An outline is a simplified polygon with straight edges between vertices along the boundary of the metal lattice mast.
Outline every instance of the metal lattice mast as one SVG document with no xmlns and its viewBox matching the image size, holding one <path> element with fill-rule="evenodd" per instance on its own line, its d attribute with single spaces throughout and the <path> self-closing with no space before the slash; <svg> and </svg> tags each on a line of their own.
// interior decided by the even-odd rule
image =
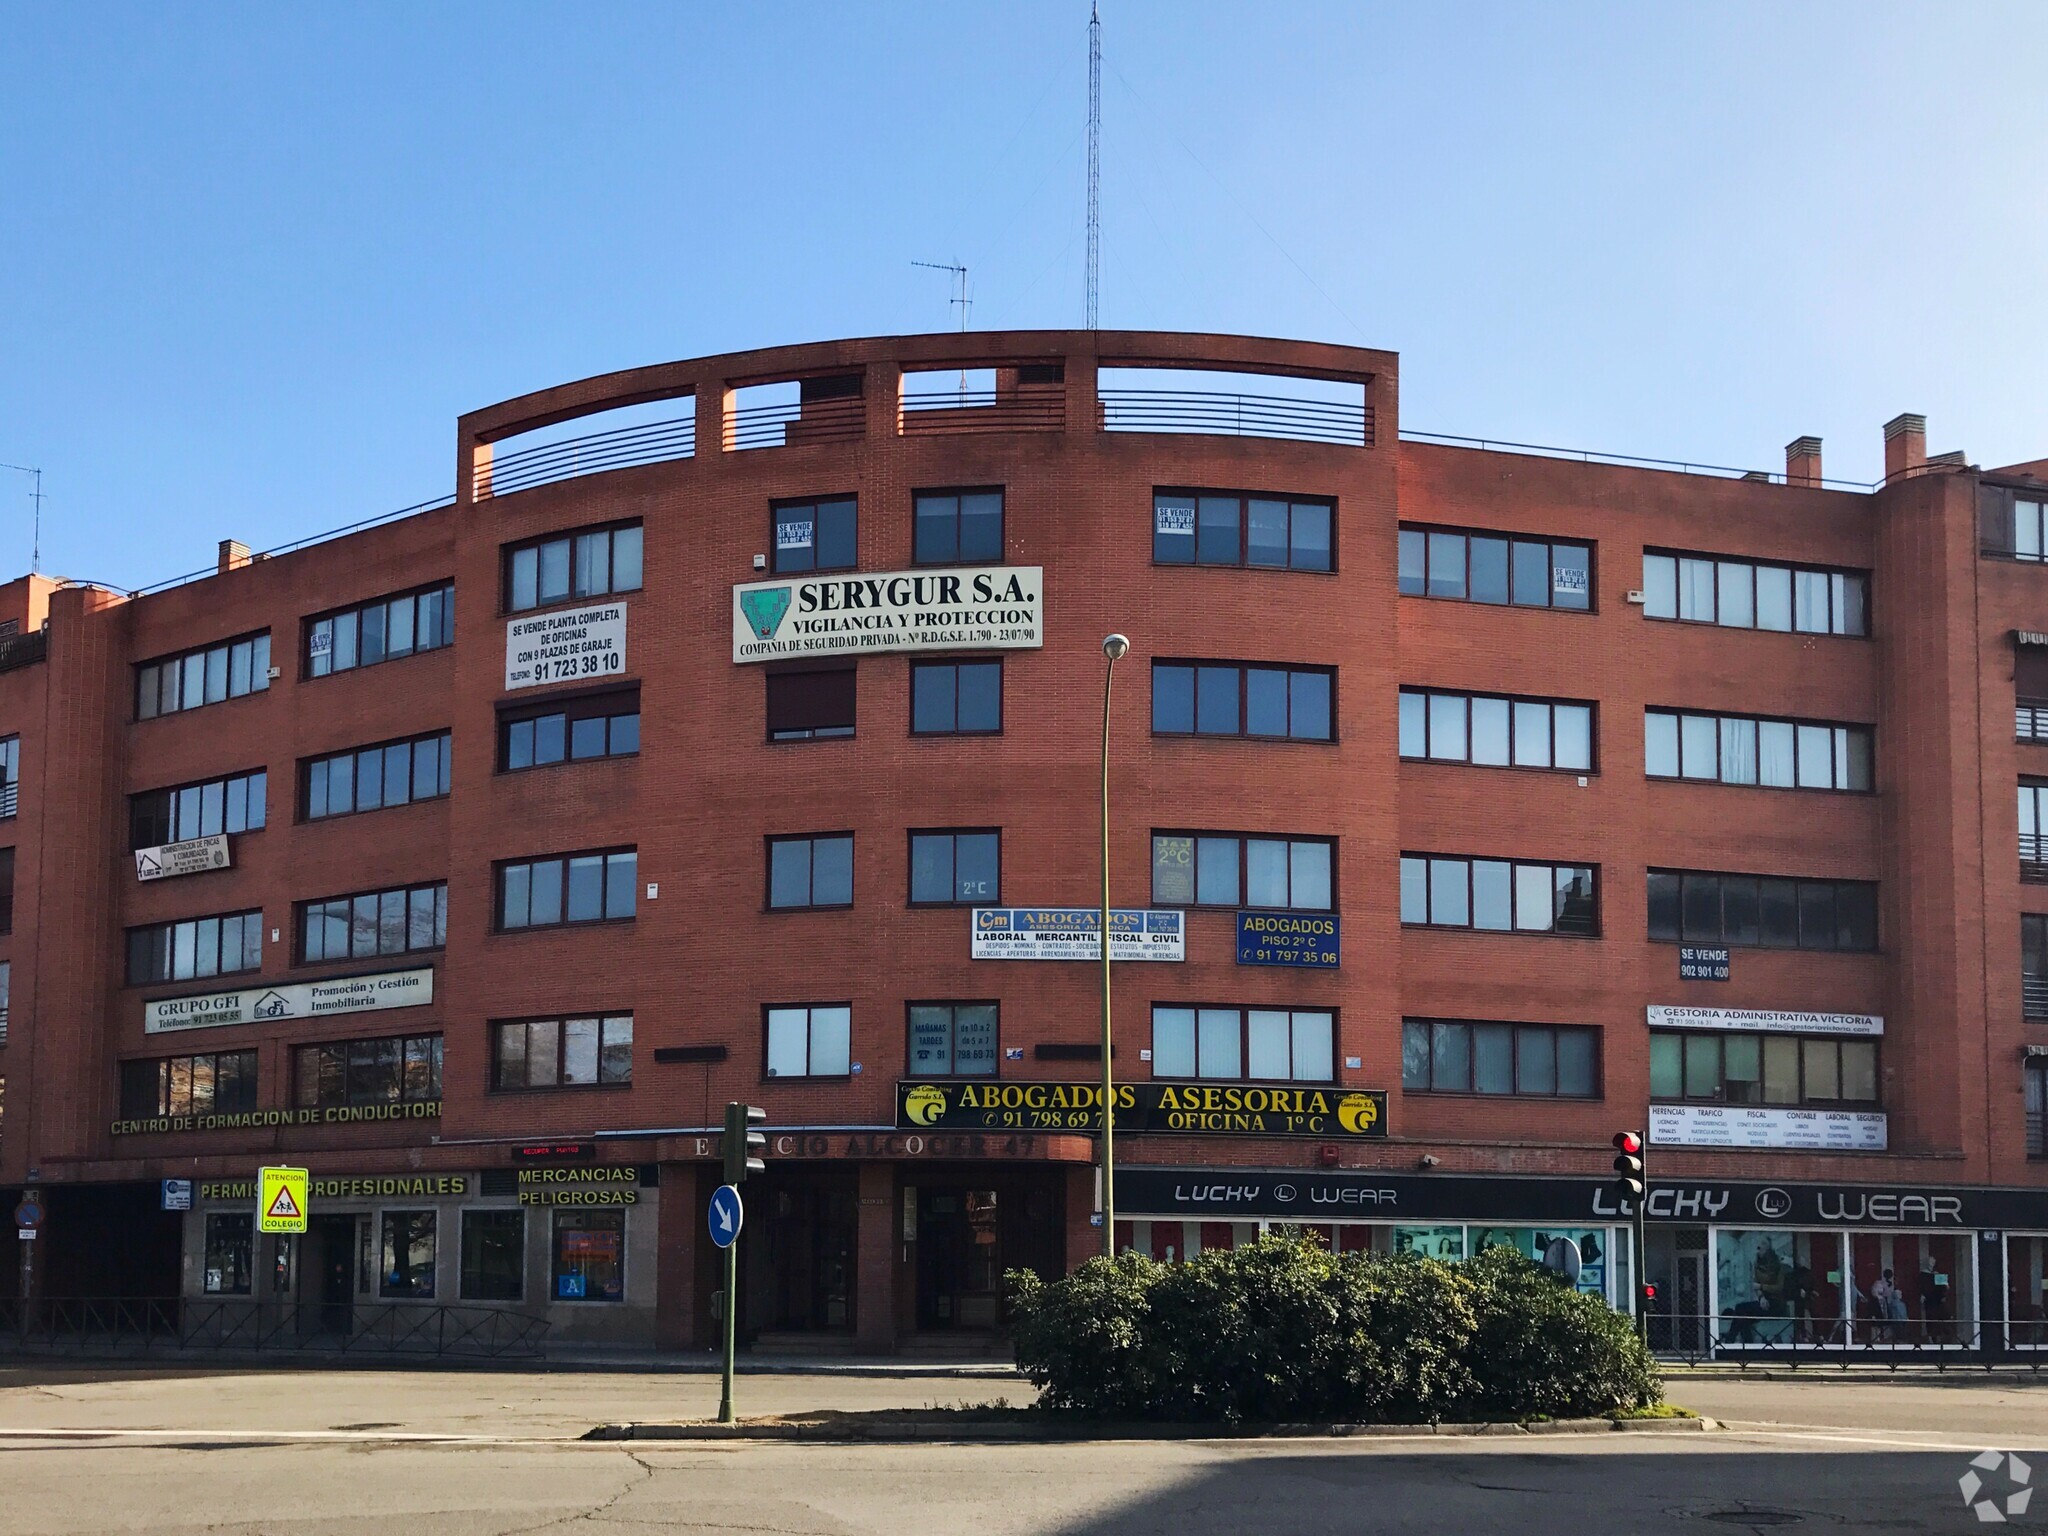
<svg viewBox="0 0 2048 1536">
<path fill-rule="evenodd" d="M 1099 266 L 1100 256 L 1099 190 L 1101 30 L 1097 9 L 1091 4 L 1091 20 L 1089 26 L 1089 98 L 1087 192 L 1086 322 L 1089 330 L 1098 329 Z"/>
</svg>

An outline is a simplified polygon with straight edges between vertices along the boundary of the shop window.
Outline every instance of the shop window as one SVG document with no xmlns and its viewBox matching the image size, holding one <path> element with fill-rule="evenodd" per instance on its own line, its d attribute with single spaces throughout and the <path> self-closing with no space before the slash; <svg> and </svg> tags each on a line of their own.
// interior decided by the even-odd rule
<svg viewBox="0 0 2048 1536">
<path fill-rule="evenodd" d="M 619 1210 L 601 1210 L 584 1212 L 556 1210 L 553 1214 L 552 1293 L 554 1300 L 620 1302 L 625 1299 L 625 1258 L 624 1247 L 626 1212 Z"/>
<path fill-rule="evenodd" d="M 136 719 L 146 720 L 269 689 L 270 637 L 267 631 L 138 665 L 136 669 Z"/>
<path fill-rule="evenodd" d="M 1845 1342 L 1842 1234 L 1721 1229 L 1715 1234 L 1719 1311 L 1716 1330 L 1720 1341 L 1733 1345 L 1780 1345 L 1798 1343 L 1836 1343 Z"/>
<path fill-rule="evenodd" d="M 1152 1011 L 1152 1074 L 1155 1079 L 1219 1079 L 1314 1082 L 1330 1082 L 1335 1080 L 1336 1015 L 1332 1011 L 1213 1007 L 1186 1007 L 1155 1004 Z"/>
<path fill-rule="evenodd" d="M 1408 1092 L 1586 1098 L 1599 1096 L 1598 1031 L 1583 1027 L 1409 1019 L 1403 1021 L 1403 1089 Z"/>
<path fill-rule="evenodd" d="M 1002 729 L 1003 666 L 999 660 L 961 662 L 916 662 L 911 665 L 911 731 L 918 735 L 999 734 Z"/>
<path fill-rule="evenodd" d="M 1462 1262 L 1465 1256 L 1465 1228 L 1461 1226 L 1398 1226 L 1391 1229 L 1391 1251 L 1396 1255 L 1409 1255 L 1453 1263 Z"/>
<path fill-rule="evenodd" d="M 461 1213 L 460 1298 L 464 1301 L 518 1301 L 523 1300 L 525 1213 L 519 1209 L 470 1209 Z"/>
<path fill-rule="evenodd" d="M 1810 1037 L 1780 1034 L 1653 1031 L 1650 1036 L 1650 1090 L 1652 1099 L 1755 1105 L 1877 1106 L 1879 1100 L 1879 1041 L 1869 1038 Z"/>
<path fill-rule="evenodd" d="M 447 888 L 446 881 L 329 898 L 299 904 L 297 930 L 300 963 L 370 958 L 445 948 L 447 931 Z"/>
<path fill-rule="evenodd" d="M 496 921 L 500 931 L 630 919 L 636 915 L 637 851 L 629 849 L 606 853 L 596 852 L 508 862 L 497 867 Z"/>
<path fill-rule="evenodd" d="M 445 582 L 324 615 L 307 622 L 303 676 L 317 678 L 449 646 L 453 638 L 453 582 Z"/>
<path fill-rule="evenodd" d="M 451 732 L 444 731 L 406 740 L 373 745 L 304 761 L 302 768 L 303 819 L 310 821 L 388 808 L 448 795 L 452 785 Z"/>
<path fill-rule="evenodd" d="M 633 1015 L 611 1015 L 504 1021 L 493 1024 L 493 1088 L 499 1091 L 631 1084 Z"/>
<path fill-rule="evenodd" d="M 1152 901 L 1160 906 L 1203 906 L 1328 911 L 1334 907 L 1334 839 L 1275 837 L 1184 832 L 1155 832 L 1152 836 Z"/>
<path fill-rule="evenodd" d="M 1334 669 L 1251 665 L 1223 662 L 1155 661 L 1152 666 L 1153 734 L 1331 741 L 1334 737 Z"/>
<path fill-rule="evenodd" d="M 434 1035 L 343 1041 L 294 1048 L 295 1104 L 301 1108 L 333 1108 L 386 1104 L 438 1102 L 442 1095 L 442 1036 Z"/>
<path fill-rule="evenodd" d="M 767 840 L 768 870 L 767 906 L 772 910 L 795 910 L 849 907 L 853 900 L 852 872 L 853 836 L 850 832 L 797 837 L 772 837 Z"/>
<path fill-rule="evenodd" d="M 845 1077 L 851 1073 L 850 1036 L 850 1004 L 795 1006 L 771 1006 L 764 1009 L 765 1075 L 772 1078 Z"/>
<path fill-rule="evenodd" d="M 561 702 L 503 708 L 498 715 L 498 771 L 514 772 L 563 762 L 639 754 L 641 719 L 638 687 Z"/>
<path fill-rule="evenodd" d="M 909 1076 L 994 1076 L 997 1070 L 998 1006 L 995 1002 L 966 1003 L 911 1003 L 907 1009 L 908 1041 L 907 1054 Z"/>
<path fill-rule="evenodd" d="M 1859 571 L 1790 566 L 1708 556 L 1646 551 L 1644 559 L 1644 611 L 1647 618 L 1771 631 L 1860 636 L 1869 634 L 1868 574 Z"/>
<path fill-rule="evenodd" d="M 1442 528 L 1402 525 L 1398 534 L 1398 589 L 1402 594 L 1489 604 L 1585 611 L 1592 607 L 1592 546 L 1582 542 Z"/>
<path fill-rule="evenodd" d="M 999 488 L 918 492 L 914 499 L 914 561 L 918 564 L 1000 563 L 1004 553 L 1004 492 Z"/>
<path fill-rule="evenodd" d="M 1867 952 L 1877 949 L 1877 888 L 1873 883 L 1650 869 L 1647 882 L 1648 936 L 1654 942 L 1813 950 Z"/>
<path fill-rule="evenodd" d="M 961 831 L 914 831 L 910 833 L 910 901 L 911 905 L 961 905 L 992 904 L 1000 899 L 1000 832 L 995 830 L 965 830 Z"/>
<path fill-rule="evenodd" d="M 1593 772 L 1594 708 L 1593 704 L 1403 688 L 1399 698 L 1399 754 L 1404 758 L 1470 763 L 1475 765 L 1548 769 L 1582 773 Z"/>
<path fill-rule="evenodd" d="M 1327 572 L 1333 568 L 1333 506 L 1330 500 L 1227 492 L 1158 490 L 1154 494 L 1154 558 L 1156 563 L 1259 567 Z"/>
<path fill-rule="evenodd" d="M 249 1213 L 215 1212 L 204 1217 L 204 1247 L 202 1289 L 206 1295 L 245 1296 L 252 1294 L 253 1215 Z"/>
<path fill-rule="evenodd" d="M 257 1103 L 257 1050 L 244 1050 L 122 1062 L 120 1073 L 120 1097 L 122 1118 L 139 1119 L 253 1112 Z"/>
<path fill-rule="evenodd" d="M 436 1293 L 436 1257 L 437 1213 L 431 1210 L 412 1211 L 384 1210 L 381 1221 L 381 1256 L 378 1293 L 384 1299 L 432 1301 Z"/>
<path fill-rule="evenodd" d="M 1853 1283 L 1848 1299 L 1854 1321 L 1854 1340 L 1858 1345 L 1923 1347 L 1972 1346 L 1978 1341 L 1974 1317 L 1978 1293 L 1974 1261 L 1978 1245 L 1975 1233 L 1858 1231 L 1846 1234 L 1850 1255 L 1849 1276 Z"/>
<path fill-rule="evenodd" d="M 1597 872 L 1593 867 L 1404 853 L 1400 862 L 1400 910 L 1403 924 L 1507 932 L 1547 932 L 1580 937 L 1598 936 Z"/>
<path fill-rule="evenodd" d="M 266 819 L 267 771 L 261 770 L 130 796 L 130 849 L 148 848 L 218 834 L 238 834 L 263 828 Z"/>
<path fill-rule="evenodd" d="M 261 968 L 262 914 L 259 910 L 198 918 L 131 929 L 127 933 L 127 984 L 134 987 L 254 971 Z"/>
<path fill-rule="evenodd" d="M 768 673 L 765 678 L 767 734 L 770 741 L 791 741 L 851 737 L 855 732 L 857 670 L 851 664 L 809 671 L 781 671 Z"/>
<path fill-rule="evenodd" d="M 2017 1347 L 2039 1350 L 2048 1347 L 2048 1235 L 2008 1234 L 2006 1240 L 2007 1313 L 2010 1343 Z"/>
<path fill-rule="evenodd" d="M 1645 776 L 1737 785 L 1862 792 L 1873 789 L 1873 732 L 1866 726 L 1757 717 L 1718 716 L 1652 708 L 1645 713 Z"/>
<path fill-rule="evenodd" d="M 519 612 L 564 601 L 640 590 L 643 576 L 643 529 L 637 522 L 581 530 L 572 534 L 546 538 L 507 548 L 504 557 L 506 611 Z"/>
<path fill-rule="evenodd" d="M 774 503 L 771 510 L 773 570 L 778 573 L 851 570 L 857 566 L 857 501 L 852 496 L 821 500 Z"/>
</svg>

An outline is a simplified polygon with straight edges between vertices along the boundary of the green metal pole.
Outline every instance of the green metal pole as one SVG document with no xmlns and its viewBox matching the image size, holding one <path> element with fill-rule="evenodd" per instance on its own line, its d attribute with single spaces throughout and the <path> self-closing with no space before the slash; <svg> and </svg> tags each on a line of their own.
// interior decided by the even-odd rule
<svg viewBox="0 0 2048 1536">
<path fill-rule="evenodd" d="M 1109 762 L 1110 709 L 1115 655 L 1111 655 L 1106 663 L 1101 748 L 1101 840 L 1102 874 L 1100 929 L 1102 995 L 1101 1030 L 1102 1092 L 1101 1172 L 1102 1180 L 1103 1256 L 1114 1259 L 1114 1235 L 1115 1215 L 1113 1133 L 1113 1046 L 1111 1000 Z"/>
<path fill-rule="evenodd" d="M 724 1257 L 723 1345 L 722 1385 L 718 1422 L 729 1425 L 736 1423 L 734 1404 L 734 1383 L 736 1356 L 737 1258 L 739 1237 L 735 1235 L 734 1240 L 726 1247 Z"/>
<path fill-rule="evenodd" d="M 1647 1301 L 1647 1279 L 1644 1267 L 1646 1259 L 1646 1208 L 1649 1192 L 1647 1167 L 1643 1176 L 1644 1193 L 1634 1203 L 1632 1222 L 1633 1274 L 1638 1330 L 1645 1347 L 1651 1342 Z"/>
</svg>

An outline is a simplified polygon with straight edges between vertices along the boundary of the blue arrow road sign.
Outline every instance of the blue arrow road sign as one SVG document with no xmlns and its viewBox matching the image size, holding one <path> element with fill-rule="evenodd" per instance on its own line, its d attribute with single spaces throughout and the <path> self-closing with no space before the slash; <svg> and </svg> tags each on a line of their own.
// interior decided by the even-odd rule
<svg viewBox="0 0 2048 1536">
<path fill-rule="evenodd" d="M 715 1245 L 722 1249 L 731 1245 L 738 1237 L 743 1223 L 743 1206 L 739 1191 L 731 1185 L 721 1185 L 713 1193 L 708 1206 L 708 1224 L 711 1237 Z"/>
</svg>

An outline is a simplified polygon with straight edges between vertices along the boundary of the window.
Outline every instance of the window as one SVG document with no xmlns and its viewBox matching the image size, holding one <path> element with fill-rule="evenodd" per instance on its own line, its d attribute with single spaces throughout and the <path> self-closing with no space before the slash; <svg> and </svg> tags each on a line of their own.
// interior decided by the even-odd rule
<svg viewBox="0 0 2048 1536">
<path fill-rule="evenodd" d="M 149 985 L 260 970 L 262 958 L 262 914 L 260 909 L 129 929 L 127 933 L 127 985 Z"/>
<path fill-rule="evenodd" d="M 381 1221 L 382 1244 L 378 1294 L 383 1298 L 432 1301 L 436 1290 L 436 1212 L 429 1210 L 412 1211 L 384 1210 Z"/>
<path fill-rule="evenodd" d="M 460 1298 L 465 1301 L 521 1301 L 523 1297 L 525 1211 L 518 1209 L 470 1209 L 461 1213 Z"/>
<path fill-rule="evenodd" d="M 0 849 L 0 934 L 12 933 L 13 924 L 13 892 L 15 865 L 15 850 L 13 846 Z"/>
<path fill-rule="evenodd" d="M 1582 542 L 1404 525 L 1398 533 L 1398 589 L 1402 594 L 1491 604 L 1587 611 L 1592 607 L 1592 546 Z"/>
<path fill-rule="evenodd" d="M 1004 493 L 1000 487 L 975 490 L 920 492 L 914 497 L 914 561 L 918 564 L 1001 562 L 1004 552 Z"/>
<path fill-rule="evenodd" d="M 1593 771 L 1594 705 L 1505 696 L 1482 696 L 1436 690 L 1403 688 L 1399 700 L 1399 750 L 1402 757 L 1587 773 Z"/>
<path fill-rule="evenodd" d="M 766 675 L 768 740 L 787 741 L 853 736 L 855 728 L 856 669 L 851 665 L 813 671 L 770 672 Z"/>
<path fill-rule="evenodd" d="M 1326 1082 L 1335 1081 L 1335 1014 L 1330 1011 L 1167 1005 L 1155 1004 L 1152 1011 L 1152 1075 L 1154 1079 L 1204 1078 Z"/>
<path fill-rule="evenodd" d="M 1597 870 L 1584 866 L 1404 853 L 1401 858 L 1401 919 L 1404 924 L 1500 931 L 1548 932 L 1585 937 L 1598 936 Z"/>
<path fill-rule="evenodd" d="M 11 961 L 0 961 L 0 1044 L 4 1044 L 7 1037 L 10 1006 L 11 976 Z"/>
<path fill-rule="evenodd" d="M 429 587 L 346 609 L 308 621 L 306 628 L 305 677 L 316 678 L 448 646 L 453 640 L 453 582 L 445 581 Z"/>
<path fill-rule="evenodd" d="M 771 1006 L 765 1009 L 765 1075 L 772 1078 L 795 1077 L 844 1077 L 850 1075 L 850 1004 L 797 1006 Z"/>
<path fill-rule="evenodd" d="M 1156 563 L 1265 567 L 1329 572 L 1333 567 L 1333 506 L 1329 500 L 1243 494 L 1234 492 L 1157 490 L 1154 494 L 1154 558 Z"/>
<path fill-rule="evenodd" d="M 857 522 L 855 498 L 850 496 L 825 500 L 774 503 L 771 512 L 774 572 L 853 570 L 857 563 Z"/>
<path fill-rule="evenodd" d="M 136 668 L 136 718 L 145 720 L 265 690 L 269 687 L 270 637 L 266 631 L 208 647 L 145 663 Z"/>
<path fill-rule="evenodd" d="M 266 822 L 267 771 L 261 769 L 228 777 L 130 796 L 131 849 L 159 846 L 222 833 L 237 834 L 262 828 Z"/>
<path fill-rule="evenodd" d="M 2048 502 L 2026 499 L 2015 496 L 2012 502 L 2012 536 L 2010 549 L 1986 551 L 2007 554 L 2019 560 L 2038 562 L 2048 559 L 2048 539 L 2044 539 L 2044 520 L 2048 520 Z"/>
<path fill-rule="evenodd" d="M 2024 1018 L 2031 1020 L 2048 1020 L 2048 914 L 2022 914 L 2021 919 L 2022 961 L 2021 987 Z M 0 1005 L 4 1005 L 4 967 L 0 967 Z"/>
<path fill-rule="evenodd" d="M 1152 668 L 1154 733 L 1235 736 L 1326 741 L 1333 739 L 1334 669 L 1279 667 L 1230 663 L 1154 661 Z"/>
<path fill-rule="evenodd" d="M 1002 697 L 1003 669 L 1000 660 L 958 662 L 913 662 L 910 668 L 912 690 L 911 729 L 913 734 L 996 734 L 1002 731 Z"/>
<path fill-rule="evenodd" d="M 1878 1042 L 1873 1039 L 1816 1038 L 1774 1034 L 1719 1034 L 1652 1031 L 1651 1036 L 1651 1099 L 1708 1101 L 1735 1104 L 1876 1104 L 1878 1100 Z"/>
<path fill-rule="evenodd" d="M 908 1043 L 907 1054 L 909 1076 L 993 1076 L 997 1073 L 998 1005 L 994 1002 L 968 1003 L 911 1003 L 907 1010 Z"/>
<path fill-rule="evenodd" d="M 772 837 L 767 840 L 768 870 L 768 907 L 773 910 L 788 910 L 843 907 L 852 905 L 852 864 L 853 836 L 850 832 L 800 837 Z"/>
<path fill-rule="evenodd" d="M 2027 1155 L 2031 1158 L 2048 1157 L 2048 1061 L 2030 1060 L 2025 1065 L 2025 1132 Z"/>
<path fill-rule="evenodd" d="M 128 1061 L 121 1063 L 121 1115 L 129 1119 L 235 1114 L 253 1111 L 257 1105 L 257 1051 L 247 1050 Z"/>
<path fill-rule="evenodd" d="M 2048 880 L 2048 780 L 2021 779 L 2018 788 L 2018 817 L 2021 878 L 2030 882 Z"/>
<path fill-rule="evenodd" d="M 252 1293 L 253 1213 L 216 1212 L 205 1215 L 203 1291 L 209 1295 L 247 1296 Z"/>
<path fill-rule="evenodd" d="M 500 931 L 634 918 L 636 911 L 637 852 L 629 850 L 564 855 L 503 863 L 497 871 L 497 925 Z"/>
<path fill-rule="evenodd" d="M 603 693 L 570 701 L 551 700 L 548 704 L 517 706 L 501 710 L 498 717 L 498 771 L 511 772 L 567 761 L 638 754 L 640 746 L 640 704 L 638 688 Z"/>
<path fill-rule="evenodd" d="M 624 1210 L 554 1211 L 553 1216 L 552 1289 L 555 1300 L 622 1302 L 625 1298 Z"/>
<path fill-rule="evenodd" d="M 504 552 L 506 611 L 519 612 L 562 601 L 640 590 L 642 583 L 643 527 L 637 522 L 589 529 L 514 546 Z"/>
<path fill-rule="evenodd" d="M 1787 632 L 1863 636 L 1868 634 L 1868 576 L 1863 572 L 1762 563 L 1708 556 L 1646 552 L 1644 559 L 1644 612 L 1648 618 Z"/>
<path fill-rule="evenodd" d="M 1599 1096 L 1598 1031 L 1583 1027 L 1416 1019 L 1403 1020 L 1402 1085 L 1407 1092 L 1589 1098 Z"/>
<path fill-rule="evenodd" d="M 1653 709 L 1646 711 L 1645 770 L 1649 778 L 1675 778 L 1738 785 L 1867 792 L 1873 788 L 1872 730 L 1866 726 L 1741 716 L 1722 716 Z"/>
<path fill-rule="evenodd" d="M 1814 950 L 1873 951 L 1877 948 L 1877 887 L 1871 883 L 1652 869 L 1648 871 L 1648 937 L 1655 942 Z"/>
<path fill-rule="evenodd" d="M 1334 908 L 1334 839 L 1154 831 L 1152 838 L 1152 900 L 1156 905 L 1279 908 L 1326 911 Z"/>
<path fill-rule="evenodd" d="M 0 738 L 0 820 L 17 815 L 20 752 L 18 735 Z"/>
<path fill-rule="evenodd" d="M 452 773 L 450 732 L 445 731 L 408 740 L 378 744 L 303 762 L 303 818 L 309 821 L 399 806 L 415 801 L 441 797 L 450 793 Z"/>
<path fill-rule="evenodd" d="M 992 904 L 1000 900 L 1000 833 L 995 830 L 913 831 L 910 835 L 910 901 L 912 905 L 957 905 Z"/>
<path fill-rule="evenodd" d="M 447 932 L 447 889 L 445 881 L 329 898 L 299 904 L 297 929 L 299 964 L 394 955 L 445 947 Z"/>
<path fill-rule="evenodd" d="M 295 1106 L 302 1108 L 331 1108 L 400 1103 L 434 1103 L 442 1098 L 442 1036 L 437 1034 L 335 1042 L 297 1047 L 294 1052 Z"/>
<path fill-rule="evenodd" d="M 500 1091 L 564 1088 L 632 1082 L 632 1014 L 609 1015 L 506 1021 L 493 1023 L 493 1089 Z"/>
</svg>

